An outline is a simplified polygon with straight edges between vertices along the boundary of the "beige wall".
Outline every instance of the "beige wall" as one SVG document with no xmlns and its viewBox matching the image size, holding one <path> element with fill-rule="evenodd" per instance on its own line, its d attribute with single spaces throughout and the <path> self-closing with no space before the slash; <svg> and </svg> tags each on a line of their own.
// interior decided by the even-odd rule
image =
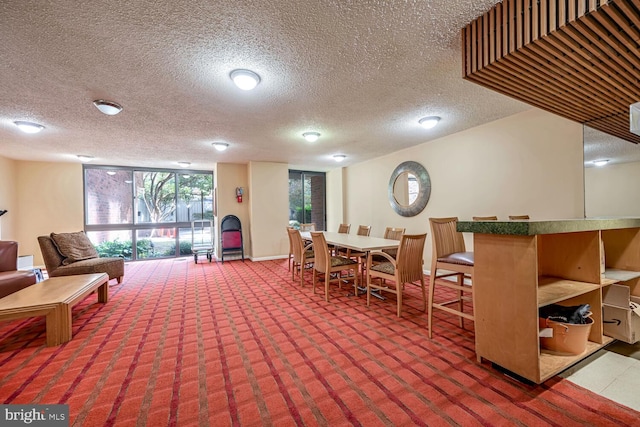
<svg viewBox="0 0 640 427">
<path fill-rule="evenodd" d="M 386 226 L 404 226 L 409 233 L 428 232 L 428 217 L 455 215 L 465 220 L 477 215 L 498 215 L 501 219 L 510 214 L 529 214 L 533 219 L 578 218 L 584 216 L 582 126 L 536 109 L 532 110 L 366 162 L 333 170 L 327 174 L 327 227 L 335 230 L 340 222 L 349 222 L 355 228 L 360 224 L 372 225 L 372 235 L 381 236 Z M 15 161 L 0 157 L 0 203 L 11 212 L 0 219 L 2 238 L 19 240 L 22 254 L 35 254 L 37 264 L 42 263 L 36 237 L 46 233 L 82 230 L 83 223 L 82 165 L 78 164 Z M 285 164 L 255 163 L 248 165 L 219 163 L 214 174 L 217 191 L 217 220 L 228 214 L 235 214 L 242 220 L 246 255 L 261 258 L 286 256 L 288 248 L 284 227 L 287 218 L 288 196 L 288 168 Z M 414 160 L 423 164 L 429 171 L 432 183 L 431 199 L 424 212 L 413 218 L 404 218 L 392 211 L 387 199 L 388 179 L 395 167 L 405 160 Z M 239 185 L 245 188 L 243 204 L 236 203 L 235 190 Z M 430 262 L 431 244 L 428 238 L 425 261 Z M 252 240 L 258 245 L 253 253 Z"/>
<path fill-rule="evenodd" d="M 220 257 L 220 248 L 219 223 L 222 218 L 227 215 L 236 215 L 240 220 L 242 224 L 243 238 L 245 256 L 250 256 L 251 250 L 249 205 L 252 195 L 249 188 L 248 173 L 248 166 L 244 164 L 218 163 L 215 172 L 215 176 L 214 180 L 216 188 L 217 203 L 216 232 L 216 251 L 217 257 Z M 236 187 L 244 187 L 243 203 L 238 203 L 235 196 L 235 191 Z"/>
<path fill-rule="evenodd" d="M 346 168 L 337 168 L 326 173 L 326 214 L 327 218 L 326 225 L 326 230 L 338 230 L 339 225 L 345 221 L 343 208 L 344 204 L 343 189 L 343 174 L 346 170 Z"/>
<path fill-rule="evenodd" d="M 278 258 L 288 254 L 289 244 L 285 230 L 288 223 L 288 165 L 284 163 L 250 162 L 248 167 L 249 171 L 249 187 L 251 191 L 251 196 L 249 207 L 251 221 L 250 234 L 253 260 L 264 260 Z"/>
<path fill-rule="evenodd" d="M 19 218 L 16 228 L 22 254 L 34 254 L 34 265 L 42 265 L 43 263 L 36 236 L 46 235 L 52 232 L 71 232 L 83 230 L 84 226 L 83 207 L 83 190 L 82 165 L 69 163 L 54 163 L 18 161 L 16 186 L 19 202 Z"/>
<path fill-rule="evenodd" d="M 372 226 L 371 236 L 382 236 L 386 226 L 405 227 L 408 233 L 430 233 L 428 217 L 456 216 L 463 220 L 469 220 L 475 215 L 495 215 L 504 220 L 511 214 L 529 214 L 533 219 L 582 218 L 584 209 L 582 126 L 537 109 L 528 111 L 376 159 L 348 167 L 344 179 L 346 198 L 345 210 L 346 220 L 354 226 L 367 223 Z M 430 201 L 422 213 L 412 218 L 401 217 L 391 209 L 387 196 L 388 179 L 397 165 L 409 159 L 421 163 L 429 173 L 432 185 Z M 430 265 L 431 241 L 428 235 L 424 265 Z M 466 236 L 467 243 L 472 250 L 472 236 Z"/>
<path fill-rule="evenodd" d="M 638 192 L 638 182 L 640 182 L 640 161 L 631 163 L 614 164 L 603 167 L 585 168 L 585 209 L 587 217 L 608 216 L 629 216 L 640 217 L 640 196 Z"/>
<path fill-rule="evenodd" d="M 0 156 L 0 210 L 7 210 L 8 212 L 0 218 L 0 240 L 13 240 L 19 242 L 17 232 L 17 226 L 19 215 L 18 194 L 16 186 L 17 176 L 17 172 L 16 161 L 9 159 Z M 24 254 L 22 246 L 19 245 L 20 254 Z"/>
</svg>

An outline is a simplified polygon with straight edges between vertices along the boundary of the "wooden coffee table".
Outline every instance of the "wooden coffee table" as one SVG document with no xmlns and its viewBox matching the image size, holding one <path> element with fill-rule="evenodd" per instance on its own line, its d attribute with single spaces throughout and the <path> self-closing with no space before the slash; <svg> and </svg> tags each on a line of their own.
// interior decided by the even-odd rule
<svg viewBox="0 0 640 427">
<path fill-rule="evenodd" d="M 53 277 L 23 289 L 0 299 L 0 321 L 40 316 L 46 316 L 46 346 L 55 346 L 69 341 L 72 337 L 72 307 L 93 292 L 97 290 L 99 302 L 104 303 L 108 302 L 108 275 L 104 273 Z"/>
</svg>

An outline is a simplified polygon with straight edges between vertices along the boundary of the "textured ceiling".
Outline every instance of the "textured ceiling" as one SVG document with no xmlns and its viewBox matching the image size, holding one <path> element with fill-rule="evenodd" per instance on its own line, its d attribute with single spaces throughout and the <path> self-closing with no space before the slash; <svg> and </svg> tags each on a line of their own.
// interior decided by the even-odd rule
<svg viewBox="0 0 640 427">
<path fill-rule="evenodd" d="M 530 108 L 525 104 L 461 79 L 460 28 L 495 5 L 498 1 L 362 0 L 167 1 L 119 0 L 106 1 L 14 0 L 0 2 L 0 155 L 15 159 L 77 162 L 76 154 L 94 155 L 96 164 L 176 168 L 178 160 L 192 162 L 192 169 L 212 169 L 216 162 L 274 161 L 288 163 L 292 166 L 323 170 L 338 166 L 330 157 L 335 153 L 347 154 L 346 165 L 360 162 L 495 120 Z M 233 85 L 227 75 L 235 68 L 248 68 L 260 74 L 262 82 L 254 91 L 244 92 Z M 94 99 L 114 100 L 124 106 L 122 114 L 105 117 L 91 104 Z M 11 122 L 26 119 L 43 124 L 47 129 L 36 135 L 21 134 Z M 418 119 L 429 114 L 443 117 L 438 127 L 427 131 L 418 125 Z M 323 134 L 315 144 L 302 140 L 301 133 L 312 130 Z M 227 141 L 231 147 L 222 154 L 212 149 L 211 141 Z"/>
<path fill-rule="evenodd" d="M 176 161 L 191 161 L 193 169 L 211 169 L 216 162 L 272 161 L 319 169 L 337 167 L 331 156 L 337 152 L 348 156 L 344 164 L 351 164 L 406 148 L 524 110 L 526 105 L 461 79 L 460 29 L 472 19 L 490 9 L 497 1 L 372 1 L 360 0 L 168 1 L 116 0 L 108 1 L 25 0 L 0 2 L 0 153 L 8 158 L 50 161 L 77 161 L 75 154 L 93 155 L 97 164 L 176 168 Z M 258 72 L 263 82 L 254 90 L 247 93 L 236 88 L 228 77 L 231 70 L 244 67 Z M 124 110 L 117 116 L 102 115 L 92 104 L 93 99 L 107 99 L 123 104 Z M 30 119 L 47 127 L 37 135 L 22 134 L 11 122 Z M 442 116 L 440 125 L 429 131 L 419 126 L 418 119 L 427 115 Z M 304 141 L 300 134 L 311 129 L 323 134 L 315 144 Z M 231 146 L 224 154 L 212 150 L 211 141 L 227 141 Z"/>
</svg>

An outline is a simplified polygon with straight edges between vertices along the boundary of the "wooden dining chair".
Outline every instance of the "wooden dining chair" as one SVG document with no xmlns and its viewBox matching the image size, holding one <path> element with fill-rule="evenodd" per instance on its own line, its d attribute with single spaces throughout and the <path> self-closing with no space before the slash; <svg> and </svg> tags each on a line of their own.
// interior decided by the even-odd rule
<svg viewBox="0 0 640 427">
<path fill-rule="evenodd" d="M 365 277 L 365 271 L 367 267 L 379 263 L 388 261 L 387 259 L 381 256 L 379 252 L 373 252 L 370 260 L 361 259 L 362 276 Z M 385 232 L 382 238 L 393 240 L 400 240 L 405 231 L 405 228 L 386 227 Z M 397 253 L 397 248 L 391 248 L 387 249 L 380 251 L 389 255 L 394 259 Z"/>
<path fill-rule="evenodd" d="M 415 284 L 418 282 L 422 292 L 422 310 L 426 311 L 426 294 L 423 269 L 423 254 L 427 233 L 418 235 L 409 235 L 403 234 L 401 238 L 396 257 L 395 258 L 385 253 L 378 254 L 385 258 L 385 262 L 379 263 L 369 268 L 366 275 L 367 279 L 367 306 L 369 306 L 371 294 L 372 290 L 378 290 L 382 292 L 388 292 L 396 294 L 397 306 L 397 316 L 401 318 L 402 310 L 404 285 L 408 283 Z M 388 281 L 394 281 L 394 287 L 389 286 Z M 374 283 L 373 279 L 379 279 L 378 283 Z M 369 258 L 373 255 L 369 254 Z"/>
<path fill-rule="evenodd" d="M 340 224 L 337 232 L 341 234 L 349 234 L 350 230 L 350 224 Z M 333 245 L 329 245 L 329 249 L 333 255 L 338 256 L 341 249 L 345 249 Z"/>
<path fill-rule="evenodd" d="M 344 234 L 348 234 L 350 231 L 350 224 L 340 224 L 338 229 L 338 233 Z"/>
<path fill-rule="evenodd" d="M 358 252 L 351 249 L 345 248 L 339 248 L 337 255 L 344 256 L 348 258 L 357 258 L 361 256 L 366 256 L 366 253 L 362 252 Z M 357 233 L 358 236 L 370 236 L 371 226 L 359 225 Z"/>
<path fill-rule="evenodd" d="M 393 240 L 400 240 L 405 231 L 405 228 L 401 228 L 387 227 L 384 234 L 383 238 Z M 382 262 L 386 262 L 386 258 L 382 258 L 375 252 L 372 257 L 372 262 L 375 263 Z M 389 249 L 383 249 L 382 252 L 386 253 L 391 256 L 395 257 L 397 253 L 397 248 L 393 248 Z"/>
<path fill-rule="evenodd" d="M 288 265 L 288 271 L 291 271 L 292 262 L 293 258 L 293 243 L 291 235 L 288 231 L 294 227 L 287 226 L 286 228 L 289 241 L 289 246 Z"/>
<path fill-rule="evenodd" d="M 530 219 L 529 215 L 509 215 L 509 220 L 528 220 Z"/>
<path fill-rule="evenodd" d="M 464 283 L 466 278 L 472 281 L 474 265 L 473 252 L 466 251 L 465 244 L 462 233 L 455 230 L 458 220 L 457 216 L 447 218 L 429 218 L 432 240 L 432 256 L 428 308 L 428 337 L 432 338 L 433 309 L 438 309 L 459 316 L 460 327 L 464 329 L 464 318 L 474 321 L 474 314 L 464 313 L 464 301 L 473 301 L 473 287 Z M 457 295 L 456 299 L 435 303 L 434 298 L 436 287 L 443 287 L 455 290 Z M 457 280 L 453 282 L 439 279 L 455 276 Z M 439 276 L 438 270 L 447 271 Z M 457 309 L 451 307 L 452 304 L 457 304 Z"/>
<path fill-rule="evenodd" d="M 362 283 L 365 280 L 364 275 L 364 269 L 363 267 L 366 262 L 367 253 L 353 250 L 346 248 L 340 248 L 337 254 L 339 256 L 344 256 L 348 258 L 353 259 L 358 262 L 359 266 L 359 271 L 361 272 Z M 357 233 L 358 236 L 370 236 L 371 226 L 367 225 L 359 225 Z"/>
<path fill-rule="evenodd" d="M 305 231 L 309 232 L 314 231 L 316 231 L 316 227 L 315 223 L 301 223 L 299 227 L 299 230 L 304 232 Z"/>
<path fill-rule="evenodd" d="M 498 220 L 497 216 L 474 216 L 473 219 L 473 221 L 496 221 Z"/>
<path fill-rule="evenodd" d="M 321 232 L 311 232 L 312 239 L 315 257 L 314 261 L 313 278 L 313 292 L 315 295 L 316 281 L 316 276 L 324 275 L 325 300 L 329 302 L 329 286 L 330 282 L 336 282 L 340 284 L 346 278 L 340 275 L 342 271 L 349 271 L 353 274 L 348 277 L 354 281 L 354 293 L 358 296 L 358 263 L 350 259 L 343 257 L 338 257 L 332 256 L 323 233 Z"/>
<path fill-rule="evenodd" d="M 300 277 L 300 285 L 304 287 L 304 271 L 313 267 L 314 259 L 314 252 L 312 249 L 312 243 L 305 246 L 299 230 L 290 228 L 287 230 L 292 247 L 292 252 L 293 256 L 292 261 L 292 281 L 295 280 L 295 274 L 297 270 Z"/>
</svg>

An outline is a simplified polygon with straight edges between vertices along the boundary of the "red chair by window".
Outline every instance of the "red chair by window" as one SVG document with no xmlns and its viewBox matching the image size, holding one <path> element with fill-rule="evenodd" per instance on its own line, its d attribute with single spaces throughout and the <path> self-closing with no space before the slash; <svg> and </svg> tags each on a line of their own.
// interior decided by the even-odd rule
<svg viewBox="0 0 640 427">
<path fill-rule="evenodd" d="M 226 215 L 221 222 L 221 256 L 223 264 L 224 262 L 225 255 L 232 254 L 240 254 L 244 262 L 244 256 L 243 241 L 241 223 L 238 217 L 234 215 Z"/>
</svg>

